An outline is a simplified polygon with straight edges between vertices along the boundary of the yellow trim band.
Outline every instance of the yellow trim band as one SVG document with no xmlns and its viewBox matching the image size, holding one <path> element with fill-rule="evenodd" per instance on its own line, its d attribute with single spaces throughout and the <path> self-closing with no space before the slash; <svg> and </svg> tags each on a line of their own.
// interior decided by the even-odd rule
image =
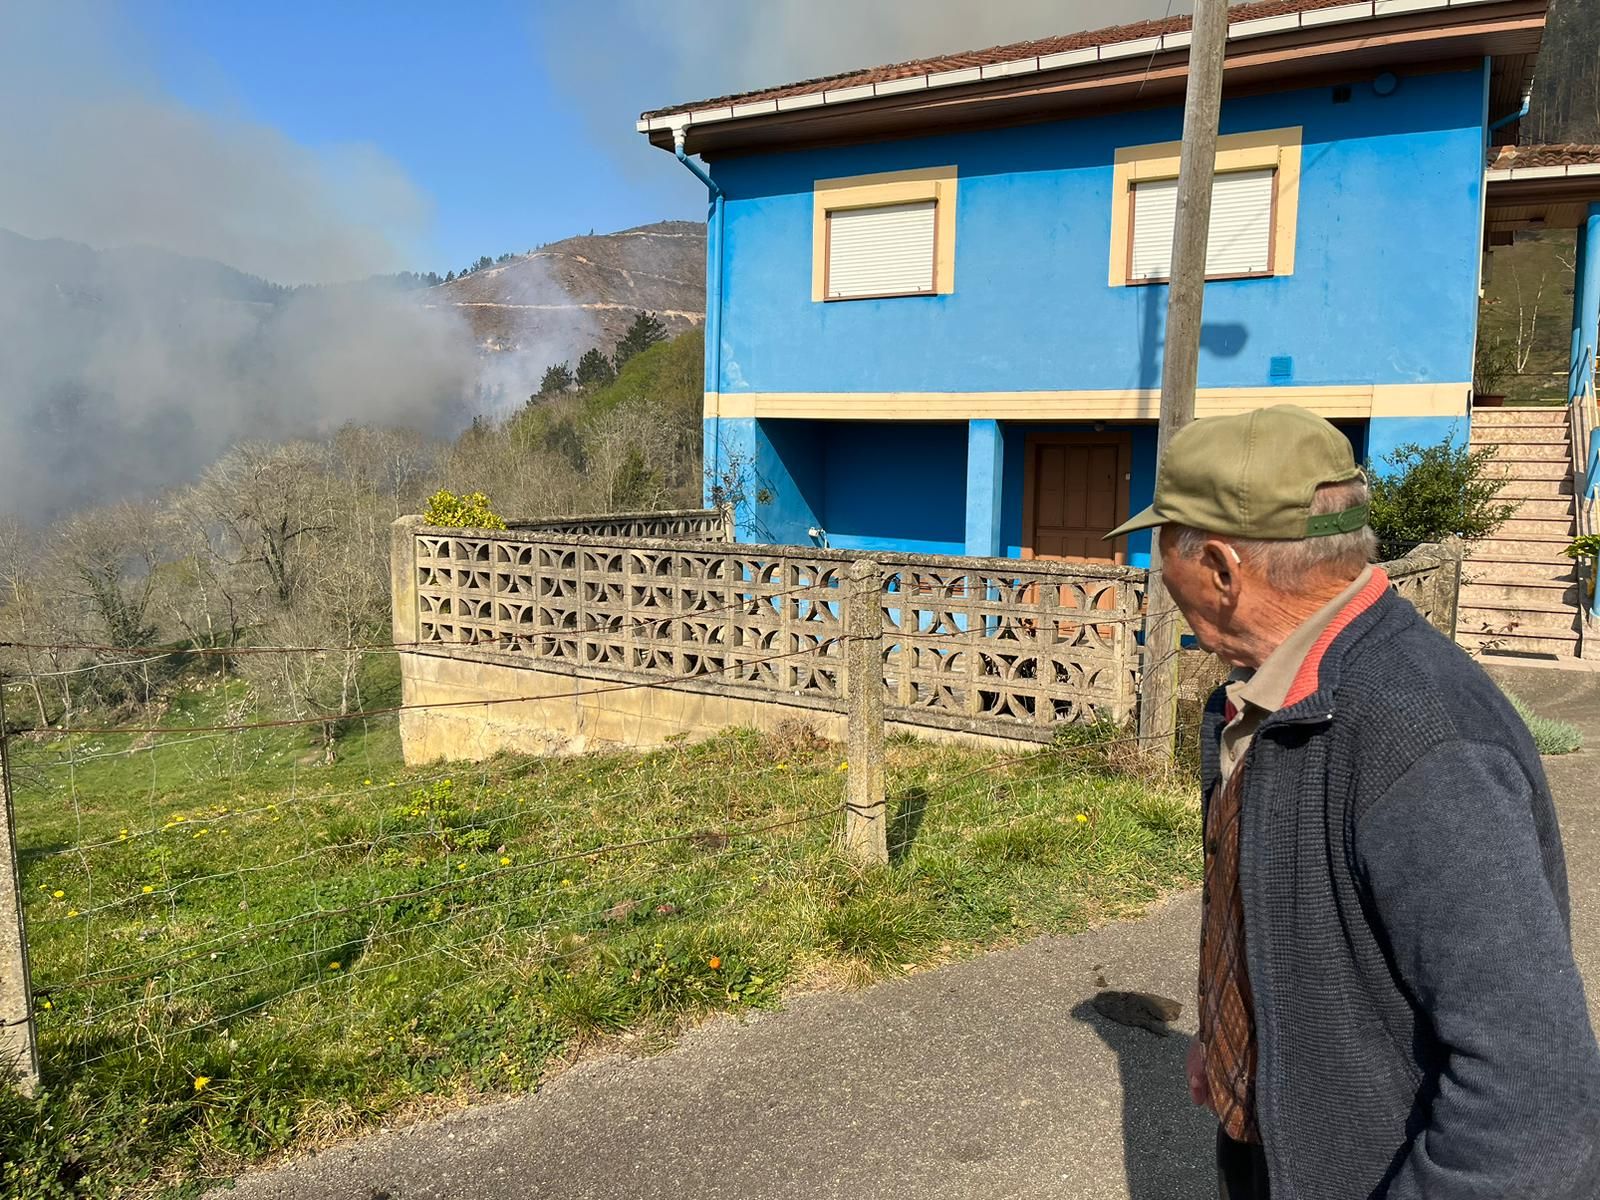
<svg viewBox="0 0 1600 1200">
<path fill-rule="evenodd" d="M 847 209 L 935 201 L 935 249 L 934 294 L 951 294 L 954 290 L 955 229 L 958 174 L 956 165 L 815 180 L 814 188 L 812 301 L 825 301 L 827 246 L 827 213 Z"/>
<path fill-rule="evenodd" d="M 1297 126 L 1227 135 L 1218 138 L 1215 173 L 1275 168 L 1273 215 L 1273 276 L 1292 275 L 1295 267 L 1295 246 L 1302 154 L 1303 127 Z M 1115 155 L 1112 200 L 1109 284 L 1113 287 L 1127 286 L 1131 210 L 1130 195 L 1134 183 L 1178 178 L 1181 142 L 1170 142 L 1117 149 Z"/>
<path fill-rule="evenodd" d="M 804 418 L 846 420 L 909 421 L 988 419 L 1040 421 L 1077 420 L 1158 420 L 1160 403 L 1159 389 L 1114 389 L 1106 390 L 983 392 L 704 393 L 704 413 L 707 418 Z M 1282 403 L 1296 404 L 1331 418 L 1466 416 L 1471 383 L 1450 384 L 1315 386 L 1285 386 L 1199 389 L 1196 406 L 1198 416 L 1223 415 Z"/>
</svg>

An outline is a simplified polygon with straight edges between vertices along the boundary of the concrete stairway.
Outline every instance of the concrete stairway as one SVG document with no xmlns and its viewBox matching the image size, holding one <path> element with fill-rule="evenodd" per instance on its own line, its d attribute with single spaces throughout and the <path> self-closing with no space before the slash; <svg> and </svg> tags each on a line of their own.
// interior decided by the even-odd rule
<svg viewBox="0 0 1600 1200">
<path fill-rule="evenodd" d="M 1479 408 L 1471 416 L 1471 448 L 1494 446 L 1498 452 L 1492 470 L 1509 480 L 1500 497 L 1518 504 L 1516 515 L 1491 537 L 1473 546 L 1464 565 L 1458 620 L 1458 639 L 1463 646 L 1488 652 L 1575 658 L 1579 652 L 1579 588 L 1576 564 L 1561 553 L 1573 536 L 1575 513 L 1568 418 L 1565 406 L 1533 409 Z"/>
</svg>

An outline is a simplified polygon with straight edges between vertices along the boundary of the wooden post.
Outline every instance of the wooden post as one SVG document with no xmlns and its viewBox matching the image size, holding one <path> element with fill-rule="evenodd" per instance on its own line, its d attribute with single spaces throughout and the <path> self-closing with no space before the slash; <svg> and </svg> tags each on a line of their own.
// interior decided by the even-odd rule
<svg viewBox="0 0 1600 1200">
<path fill-rule="evenodd" d="M 24 1096 L 34 1096 L 39 1082 L 39 1067 L 31 998 L 31 986 L 22 901 L 22 892 L 15 840 L 9 749 L 9 735 L 5 706 L 6 676 L 0 672 L 0 801 L 4 801 L 0 824 L 0 1088 L 14 1083 Z"/>
<path fill-rule="evenodd" d="M 865 865 L 888 863 L 887 822 L 884 763 L 882 570 L 877 563 L 865 560 L 852 563 L 843 625 L 846 651 L 845 680 L 848 706 L 847 785 L 844 837 L 845 853 Z"/>
<path fill-rule="evenodd" d="M 1197 0 L 1193 24 L 1178 181 L 1172 270 L 1168 296 L 1158 438 L 1158 459 L 1165 454 L 1172 435 L 1193 420 L 1217 137 L 1228 20 L 1226 0 Z M 1139 710 L 1139 739 L 1145 753 L 1170 762 L 1175 752 L 1178 674 L 1177 645 L 1179 617 L 1161 575 L 1159 536 L 1152 539 Z"/>
</svg>

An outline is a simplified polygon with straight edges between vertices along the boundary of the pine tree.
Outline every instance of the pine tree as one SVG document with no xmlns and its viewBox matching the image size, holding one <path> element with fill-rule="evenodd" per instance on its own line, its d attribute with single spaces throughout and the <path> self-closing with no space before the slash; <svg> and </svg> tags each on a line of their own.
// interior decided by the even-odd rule
<svg viewBox="0 0 1600 1200">
<path fill-rule="evenodd" d="M 564 361 L 548 367 L 542 379 L 538 395 L 542 397 L 549 397 L 569 390 L 573 384 L 573 375 L 569 364 Z"/>
<path fill-rule="evenodd" d="M 444 281 L 447 283 L 455 281 L 456 277 L 456 273 L 452 270 L 447 272 Z"/>
<path fill-rule="evenodd" d="M 576 382 L 579 387 L 602 386 L 611 382 L 615 377 L 615 371 L 611 362 L 605 354 L 597 348 L 591 348 L 583 354 L 578 363 L 576 373 Z"/>
<path fill-rule="evenodd" d="M 626 362 L 637 354 L 666 339 L 666 329 L 653 313 L 639 313 L 617 346 L 614 358 L 615 367 L 619 371 Z"/>
</svg>

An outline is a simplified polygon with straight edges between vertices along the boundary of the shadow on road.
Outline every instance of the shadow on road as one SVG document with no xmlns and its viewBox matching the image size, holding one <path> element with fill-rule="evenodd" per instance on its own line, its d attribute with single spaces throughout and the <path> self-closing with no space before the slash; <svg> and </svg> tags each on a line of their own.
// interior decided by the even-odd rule
<svg viewBox="0 0 1600 1200">
<path fill-rule="evenodd" d="M 1197 1180 L 1214 1180 L 1215 1119 L 1191 1103 L 1185 1086 L 1184 1061 L 1190 1038 L 1177 1033 L 1165 1037 L 1105 1020 L 1087 999 L 1072 1008 L 1072 1016 L 1090 1027 L 1117 1055 L 1121 1088 L 1125 1171 L 1129 1200 L 1208 1200 L 1216 1194 L 1214 1186 L 1197 1188 Z"/>
</svg>

